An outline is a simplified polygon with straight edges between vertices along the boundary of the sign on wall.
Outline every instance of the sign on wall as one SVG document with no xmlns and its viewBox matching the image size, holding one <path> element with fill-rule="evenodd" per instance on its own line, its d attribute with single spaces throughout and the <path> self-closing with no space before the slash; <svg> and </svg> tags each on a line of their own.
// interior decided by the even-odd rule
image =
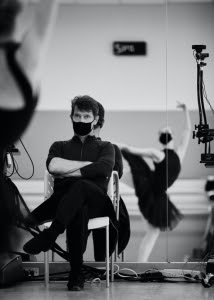
<svg viewBox="0 0 214 300">
<path fill-rule="evenodd" d="M 125 41 L 121 42 L 119 41 L 115 41 L 117 42 L 113 42 L 113 51 L 114 55 L 122 56 L 131 56 L 142 55 L 146 55 L 146 42 L 133 42 Z"/>
</svg>

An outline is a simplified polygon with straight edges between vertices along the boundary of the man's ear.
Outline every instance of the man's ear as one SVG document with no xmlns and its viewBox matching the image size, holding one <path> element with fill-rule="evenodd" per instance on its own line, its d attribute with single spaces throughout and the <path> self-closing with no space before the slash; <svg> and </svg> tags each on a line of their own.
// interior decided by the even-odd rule
<svg viewBox="0 0 214 300">
<path fill-rule="evenodd" d="M 96 116 L 94 120 L 94 125 L 96 125 L 99 119 L 99 116 Z"/>
</svg>

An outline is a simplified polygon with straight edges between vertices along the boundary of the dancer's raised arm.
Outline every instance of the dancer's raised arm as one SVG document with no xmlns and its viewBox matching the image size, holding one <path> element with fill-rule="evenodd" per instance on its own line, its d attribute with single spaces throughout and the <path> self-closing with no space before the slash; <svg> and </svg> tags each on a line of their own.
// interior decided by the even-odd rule
<svg viewBox="0 0 214 300">
<path fill-rule="evenodd" d="M 134 154 L 149 158 L 156 162 L 159 162 L 163 160 L 165 155 L 164 155 L 163 151 L 161 151 L 155 148 L 141 148 L 133 146 L 130 146 L 126 144 L 118 143 L 114 143 L 122 150 L 126 150 Z"/>
<path fill-rule="evenodd" d="M 187 150 L 190 138 L 191 132 L 191 121 L 189 112 L 185 104 L 183 103 L 178 102 L 178 103 L 177 107 L 182 109 L 184 113 L 185 118 L 184 122 L 184 126 L 181 138 L 181 140 L 177 148 L 177 153 L 180 159 L 181 163 L 182 163 L 183 160 Z"/>
</svg>

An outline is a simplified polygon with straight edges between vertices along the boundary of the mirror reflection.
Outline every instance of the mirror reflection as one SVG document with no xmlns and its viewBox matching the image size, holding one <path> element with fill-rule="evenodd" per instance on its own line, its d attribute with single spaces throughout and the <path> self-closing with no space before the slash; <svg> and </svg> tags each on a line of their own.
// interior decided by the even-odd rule
<svg viewBox="0 0 214 300">
<path fill-rule="evenodd" d="M 172 230 L 176 227 L 183 217 L 182 214 L 170 200 L 167 194 L 167 189 L 174 184 L 179 175 L 189 142 L 191 131 L 191 124 L 189 112 L 185 104 L 181 103 L 178 103 L 178 108 L 182 110 L 184 115 L 183 126 L 180 143 L 176 147 L 174 144 L 174 133 L 170 127 L 161 128 L 158 133 L 158 138 L 162 149 L 152 148 L 139 148 L 127 145 L 119 145 L 121 149 L 124 158 L 128 163 L 131 169 L 126 171 L 121 181 L 124 182 L 123 179 L 127 180 L 130 173 L 135 193 L 138 199 L 138 204 L 140 211 L 144 218 L 147 224 L 146 233 L 141 242 L 138 253 L 138 262 L 147 262 L 160 233 L 160 231 L 165 231 Z M 145 159 L 145 157 L 149 159 L 152 166 L 149 166 Z M 130 186 L 130 179 L 128 183 Z"/>
</svg>

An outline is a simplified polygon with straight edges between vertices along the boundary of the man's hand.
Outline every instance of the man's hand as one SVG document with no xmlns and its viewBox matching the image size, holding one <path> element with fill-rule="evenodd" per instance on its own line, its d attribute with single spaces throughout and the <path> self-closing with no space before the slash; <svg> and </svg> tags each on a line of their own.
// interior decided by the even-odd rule
<svg viewBox="0 0 214 300">
<path fill-rule="evenodd" d="M 82 175 L 80 171 L 80 169 L 77 170 L 69 173 L 67 173 L 61 176 L 63 176 L 63 178 L 68 177 L 82 177 Z"/>
<path fill-rule="evenodd" d="M 50 173 L 53 174 L 59 178 L 59 176 L 65 177 L 74 176 L 74 172 L 81 169 L 82 168 L 91 164 L 92 164 L 92 162 L 86 161 L 76 161 L 64 159 L 58 157 L 54 157 L 50 162 L 48 168 Z"/>
</svg>

